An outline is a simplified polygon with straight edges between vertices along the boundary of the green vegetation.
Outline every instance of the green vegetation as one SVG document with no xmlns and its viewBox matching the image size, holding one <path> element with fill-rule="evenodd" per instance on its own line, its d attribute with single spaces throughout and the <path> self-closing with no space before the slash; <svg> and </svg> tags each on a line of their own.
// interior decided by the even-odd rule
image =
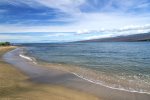
<svg viewBox="0 0 150 100">
<path fill-rule="evenodd" d="M 10 46 L 11 45 L 10 42 L 0 42 L 0 46 Z"/>
</svg>

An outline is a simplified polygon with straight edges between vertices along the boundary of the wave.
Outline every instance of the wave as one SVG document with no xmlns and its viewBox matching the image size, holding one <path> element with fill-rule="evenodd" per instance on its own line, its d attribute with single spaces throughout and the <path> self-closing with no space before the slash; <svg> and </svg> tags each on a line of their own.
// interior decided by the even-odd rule
<svg viewBox="0 0 150 100">
<path fill-rule="evenodd" d="M 37 64 L 36 59 L 32 57 L 26 56 L 22 54 L 19 54 L 19 56 L 27 60 L 33 62 L 31 63 Z"/>
<path fill-rule="evenodd" d="M 144 88 L 140 87 L 139 88 L 137 87 L 130 86 L 129 84 L 117 83 L 118 82 L 113 83 L 114 81 L 114 79 L 111 79 L 114 76 L 110 77 L 112 76 L 108 76 L 104 74 L 106 73 L 99 73 L 96 71 L 88 68 L 87 70 L 87 68 L 83 68 L 82 66 L 82 68 L 78 66 L 63 64 L 57 63 L 53 63 L 41 62 L 38 64 L 42 64 L 42 66 L 46 66 L 54 69 L 65 71 L 74 75 L 84 80 L 94 84 L 106 87 L 111 89 L 124 91 L 129 92 L 135 93 L 150 94 L 149 89 L 148 90 Z M 131 84 L 136 85 L 138 84 L 135 84 L 135 82 Z M 116 78 L 115 76 L 115 80 L 118 80 Z M 107 81 L 109 80 L 106 79 L 110 79 L 112 80 Z M 126 81 L 128 81 L 127 79 Z M 100 77 L 102 78 L 99 78 Z"/>
<path fill-rule="evenodd" d="M 101 82 L 87 78 L 83 76 L 73 72 L 71 72 L 71 73 L 80 78 L 85 80 L 86 81 L 90 82 L 91 83 L 99 85 L 112 89 L 124 91 L 129 92 L 136 93 L 149 94 L 150 94 L 149 92 L 144 92 L 141 90 L 142 91 L 137 91 L 133 89 L 131 89 L 129 90 L 122 87 L 123 88 L 115 88 L 115 86 L 113 87 L 114 86 L 109 86 L 105 84 L 102 82 Z"/>
</svg>

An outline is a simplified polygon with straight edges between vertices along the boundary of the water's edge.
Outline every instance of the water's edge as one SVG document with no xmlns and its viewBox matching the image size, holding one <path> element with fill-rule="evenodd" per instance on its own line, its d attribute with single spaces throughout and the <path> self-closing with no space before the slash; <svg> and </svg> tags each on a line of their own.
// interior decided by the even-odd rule
<svg viewBox="0 0 150 100">
<path fill-rule="evenodd" d="M 126 89 L 122 87 L 117 88 L 115 87 L 106 85 L 104 82 L 95 80 L 84 76 L 79 73 L 72 71 L 68 70 L 64 70 L 82 79 L 91 83 L 99 85 L 112 89 L 124 91 L 128 92 L 137 93 L 146 94 L 150 94 L 149 92 L 137 91 L 133 89 L 129 90 Z M 30 57 L 26 55 L 22 52 L 20 52 L 19 56 L 22 58 L 27 60 L 33 63 L 33 64 L 37 64 L 41 66 L 45 66 L 37 61 L 39 60 L 36 60 L 36 58 L 32 57 Z M 56 64 L 44 62 L 42 62 L 42 63 L 46 64 L 44 63 L 56 66 L 61 65 L 63 65 L 58 67 L 66 66 L 68 65 L 62 64 L 64 65 L 60 64 Z M 63 70 L 61 68 L 58 70 Z M 57 70 L 59 69 L 57 68 L 56 68 Z M 84 70 L 83 67 L 82 70 Z M 55 69 L 54 66 L 53 68 Z M 25 49 L 24 47 L 23 49 Z"/>
<path fill-rule="evenodd" d="M 29 56 L 24 55 L 23 57 L 19 56 L 22 50 L 22 48 L 18 48 L 16 49 L 11 51 L 7 53 L 3 56 L 3 59 L 7 62 L 13 65 L 18 69 L 24 73 L 24 74 L 29 76 L 29 78 L 32 82 L 48 84 L 54 84 L 64 86 L 69 88 L 74 89 L 88 93 L 90 93 L 104 99 L 105 100 L 143 100 L 149 100 L 150 96 L 149 94 L 145 93 L 132 92 L 121 90 L 110 88 L 112 87 L 102 86 L 101 84 L 97 84 L 91 80 L 89 80 L 75 73 L 67 72 L 61 70 L 49 68 L 44 67 L 38 64 L 38 61 L 37 64 L 33 63 L 31 59 L 25 58 Z"/>
</svg>

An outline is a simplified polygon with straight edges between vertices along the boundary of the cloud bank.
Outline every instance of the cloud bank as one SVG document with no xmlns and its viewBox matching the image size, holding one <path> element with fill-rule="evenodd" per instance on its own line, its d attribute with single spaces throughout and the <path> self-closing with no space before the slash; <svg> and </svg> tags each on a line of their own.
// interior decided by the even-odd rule
<svg viewBox="0 0 150 100">
<path fill-rule="evenodd" d="M 150 8 L 150 1 L 148 0 L 58 0 L 5 0 L 1 0 L 0 3 L 0 33 L 16 33 L 29 32 L 36 32 L 39 34 L 43 34 L 37 32 L 70 32 L 71 36 L 74 35 L 74 37 L 77 37 L 73 40 L 79 39 L 83 39 L 84 38 L 100 36 L 101 35 L 102 37 L 107 36 L 113 36 L 121 34 L 123 35 L 125 34 L 129 34 L 149 32 L 149 24 L 150 20 L 149 16 L 150 16 L 149 12 Z M 61 37 L 61 35 L 57 35 L 59 36 L 61 40 L 67 40 L 64 38 L 68 38 L 67 34 L 66 37 Z M 73 34 L 73 32 L 78 32 L 75 34 Z M 84 33 L 88 33 L 89 34 L 84 34 Z M 51 35 L 52 37 L 55 35 Z"/>
</svg>

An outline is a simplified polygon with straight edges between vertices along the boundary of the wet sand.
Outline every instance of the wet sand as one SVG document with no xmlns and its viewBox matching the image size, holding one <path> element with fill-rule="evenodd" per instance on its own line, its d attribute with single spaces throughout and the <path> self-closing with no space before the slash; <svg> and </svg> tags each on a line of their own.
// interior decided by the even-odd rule
<svg viewBox="0 0 150 100">
<path fill-rule="evenodd" d="M 59 85 L 45 84 L 40 84 L 34 83 L 30 81 L 28 81 L 29 77 L 28 76 L 24 74 L 20 71 L 10 64 L 6 63 L 2 58 L 3 54 L 4 54 L 9 51 L 15 49 L 16 47 L 11 46 L 7 46 L 5 47 L 0 47 L 0 100 L 51 100 L 49 99 L 54 100 L 102 100 L 97 97 L 93 95 L 79 91 L 67 88 L 64 87 Z"/>
<path fill-rule="evenodd" d="M 99 85 L 92 83 L 80 78 L 73 74 L 63 71 L 55 69 L 51 69 L 46 67 L 40 66 L 42 65 L 35 64 L 28 60 L 21 58 L 19 55 L 21 51 L 21 48 L 19 48 L 12 51 L 11 51 L 4 55 L 4 60 L 13 65 L 24 73 L 29 76 L 29 80 L 30 80 L 36 83 L 49 84 L 59 85 L 67 87 L 74 89 L 76 89 L 80 91 L 82 91 L 93 94 L 102 98 L 105 100 L 150 100 L 150 94 L 140 93 L 134 92 L 130 92 L 119 90 L 117 90 L 109 88 Z"/>
</svg>

